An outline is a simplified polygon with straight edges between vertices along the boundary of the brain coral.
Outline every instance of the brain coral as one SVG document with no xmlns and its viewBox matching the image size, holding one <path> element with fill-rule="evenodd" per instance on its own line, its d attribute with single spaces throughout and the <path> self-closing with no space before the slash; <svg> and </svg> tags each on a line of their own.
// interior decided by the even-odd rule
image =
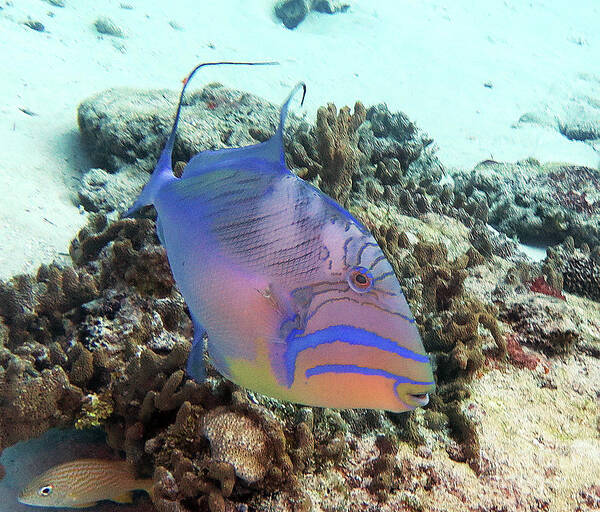
<svg viewBox="0 0 600 512">
<path fill-rule="evenodd" d="M 268 440 L 263 428 L 247 416 L 241 413 L 229 410 L 225 407 L 219 407 L 206 414 L 201 424 L 200 431 L 210 442 L 211 452 L 213 459 L 223 461 L 233 465 L 236 475 L 248 483 L 254 483 L 263 479 L 266 475 L 271 462 L 271 457 L 268 447 Z"/>
</svg>

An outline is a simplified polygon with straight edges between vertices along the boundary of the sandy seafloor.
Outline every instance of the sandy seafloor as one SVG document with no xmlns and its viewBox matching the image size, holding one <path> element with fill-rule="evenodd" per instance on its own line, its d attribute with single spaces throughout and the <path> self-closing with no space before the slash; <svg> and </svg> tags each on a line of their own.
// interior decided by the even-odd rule
<svg viewBox="0 0 600 512">
<path fill-rule="evenodd" d="M 279 104 L 294 83 L 303 79 L 309 86 L 304 112 L 314 118 L 317 107 L 331 100 L 339 106 L 360 100 L 368 105 L 385 101 L 392 110 L 403 110 L 438 142 L 440 159 L 449 167 L 468 167 L 486 158 L 507 162 L 532 156 L 542 161 L 564 161 L 597 167 L 600 156 L 590 145 L 569 141 L 553 129 L 535 125 L 515 126 L 522 114 L 536 110 L 558 118 L 569 101 L 583 97 L 600 97 L 600 4 L 595 0 L 472 1 L 356 0 L 349 11 L 335 16 L 313 13 L 296 29 L 290 32 L 273 16 L 273 0 L 248 1 L 244 0 L 145 2 L 133 0 L 66 1 L 63 9 L 41 0 L 0 0 L 0 38 L 0 278 L 35 269 L 39 263 L 66 258 L 69 242 L 87 218 L 77 205 L 75 191 L 82 173 L 91 166 L 78 137 L 76 106 L 89 95 L 113 86 L 177 89 L 186 73 L 198 62 L 227 59 L 280 61 L 281 66 L 266 68 L 212 68 L 197 83 L 219 80 L 229 86 L 250 91 Z M 108 16 L 126 31 L 125 39 L 99 35 L 92 24 L 100 16 Z M 22 23 L 29 19 L 44 23 L 45 32 L 34 31 Z M 120 8 L 124 2 L 133 8 Z"/>
</svg>

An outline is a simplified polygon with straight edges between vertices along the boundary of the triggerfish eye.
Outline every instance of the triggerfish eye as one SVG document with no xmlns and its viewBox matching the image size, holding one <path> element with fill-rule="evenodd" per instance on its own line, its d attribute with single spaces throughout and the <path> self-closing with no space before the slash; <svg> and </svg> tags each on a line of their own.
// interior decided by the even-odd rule
<svg viewBox="0 0 600 512">
<path fill-rule="evenodd" d="M 362 267 L 354 267 L 349 273 L 348 278 L 348 282 L 350 286 L 355 292 L 359 293 L 363 293 L 370 290 L 372 286 L 373 282 L 373 276 L 366 268 Z"/>
</svg>

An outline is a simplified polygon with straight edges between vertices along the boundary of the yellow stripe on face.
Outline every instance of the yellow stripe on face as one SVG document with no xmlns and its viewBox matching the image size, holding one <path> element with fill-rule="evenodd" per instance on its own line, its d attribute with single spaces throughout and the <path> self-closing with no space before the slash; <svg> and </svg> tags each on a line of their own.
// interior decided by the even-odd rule
<svg viewBox="0 0 600 512">
<path fill-rule="evenodd" d="M 399 364 L 408 364 L 409 370 L 414 371 L 414 366 L 400 361 L 389 361 L 389 354 L 369 347 L 354 347 L 350 350 L 340 342 L 303 351 L 297 358 L 296 373 L 293 383 L 289 388 L 279 383 L 272 370 L 267 344 L 264 339 L 256 339 L 257 356 L 253 361 L 241 358 L 228 360 L 232 380 L 238 384 L 275 398 L 315 406 L 345 408 L 376 408 L 398 412 L 414 409 L 415 405 L 404 396 L 410 393 L 418 394 L 431 392 L 431 385 L 427 381 L 425 385 L 403 383 L 398 380 L 398 375 L 384 369 L 393 364 L 397 370 Z M 323 368 L 324 354 L 334 354 L 337 362 L 342 364 L 332 365 L 321 373 L 315 372 L 314 368 Z M 429 364 L 421 363 L 424 376 L 428 377 Z M 381 363 L 381 370 L 365 365 L 376 365 Z"/>
<path fill-rule="evenodd" d="M 254 344 L 256 352 L 256 358 L 252 360 L 241 358 L 228 358 L 227 361 L 229 367 L 231 380 L 237 384 L 278 399 L 294 401 L 293 395 L 289 389 L 281 385 L 277 380 L 272 370 L 269 356 L 269 352 L 266 341 L 262 338 L 257 338 Z"/>
</svg>

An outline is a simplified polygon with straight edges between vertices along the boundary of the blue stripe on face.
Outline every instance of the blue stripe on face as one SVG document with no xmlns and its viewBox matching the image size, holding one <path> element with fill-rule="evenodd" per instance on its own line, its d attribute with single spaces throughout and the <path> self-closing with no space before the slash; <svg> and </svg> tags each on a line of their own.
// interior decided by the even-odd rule
<svg viewBox="0 0 600 512">
<path fill-rule="evenodd" d="M 375 247 L 379 248 L 378 244 L 375 242 L 365 242 L 358 252 L 357 256 L 357 260 L 356 264 L 357 266 L 361 265 L 362 261 L 362 258 L 363 254 L 367 247 Z"/>
<path fill-rule="evenodd" d="M 385 378 L 391 379 L 395 381 L 394 387 L 394 391 L 399 400 L 401 400 L 400 396 L 398 395 L 397 386 L 404 383 L 428 386 L 434 385 L 434 382 L 415 381 L 406 377 L 394 374 L 384 370 L 365 367 L 361 367 L 356 365 L 324 364 L 306 370 L 305 374 L 307 378 L 317 375 L 329 373 L 351 373 L 372 376 L 379 376 Z"/>
<path fill-rule="evenodd" d="M 429 363 L 428 357 L 401 346 L 398 342 L 388 338 L 384 338 L 372 332 L 349 325 L 334 325 L 304 336 L 299 336 L 303 331 L 299 329 L 292 329 L 286 339 L 287 347 L 285 351 L 285 363 L 288 386 L 292 385 L 295 374 L 295 366 L 298 355 L 303 351 L 310 348 L 315 348 L 323 344 L 338 342 L 346 343 L 350 345 L 371 347 L 393 353 L 407 359 L 413 360 L 420 363 Z M 412 323 L 414 319 L 407 320 Z"/>
<path fill-rule="evenodd" d="M 374 279 L 373 280 L 374 282 L 380 280 L 384 279 L 391 276 L 395 276 L 395 272 L 391 271 L 381 275 Z"/>
</svg>

